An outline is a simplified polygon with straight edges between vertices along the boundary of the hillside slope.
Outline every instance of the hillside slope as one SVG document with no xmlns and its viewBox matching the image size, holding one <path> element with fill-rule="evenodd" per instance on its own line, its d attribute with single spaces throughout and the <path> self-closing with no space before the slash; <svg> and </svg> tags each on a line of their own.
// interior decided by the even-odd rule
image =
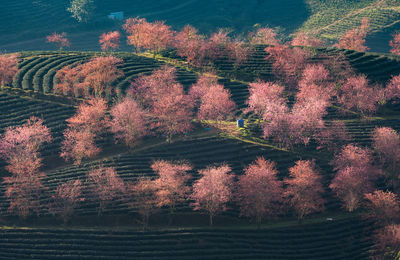
<svg viewBox="0 0 400 260">
<path fill-rule="evenodd" d="M 303 1 L 295 0 L 270 1 L 260 0 L 250 0 L 245 2 L 240 0 L 220 0 L 216 1 L 204 0 L 169 0 L 149 1 L 127 0 L 109 0 L 95 1 L 96 5 L 92 20 L 86 24 L 80 24 L 75 21 L 66 10 L 69 0 L 63 0 L 56 1 L 50 0 L 22 0 L 18 1 L 4 0 L 0 12 L 0 51 L 41 50 L 55 49 L 52 45 L 45 43 L 45 36 L 55 31 L 60 32 L 67 32 L 71 41 L 71 50 L 99 50 L 98 37 L 103 32 L 116 29 L 121 30 L 121 22 L 111 20 L 106 17 L 110 12 L 123 11 L 126 17 L 132 17 L 139 16 L 144 17 L 151 21 L 158 20 L 164 20 L 175 29 L 178 30 L 187 24 L 191 24 L 200 29 L 204 34 L 219 28 L 228 27 L 238 32 L 251 30 L 252 26 L 257 23 L 274 27 L 278 26 L 284 29 L 289 33 L 297 28 L 307 19 L 308 11 Z"/>
</svg>

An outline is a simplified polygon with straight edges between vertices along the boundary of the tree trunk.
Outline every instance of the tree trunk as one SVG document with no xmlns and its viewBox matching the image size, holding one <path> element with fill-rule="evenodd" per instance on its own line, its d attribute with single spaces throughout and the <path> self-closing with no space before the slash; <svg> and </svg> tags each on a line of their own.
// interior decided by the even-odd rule
<svg viewBox="0 0 400 260">
<path fill-rule="evenodd" d="M 211 213 L 209 216 L 209 222 L 211 228 L 213 225 L 213 216 Z"/>
</svg>

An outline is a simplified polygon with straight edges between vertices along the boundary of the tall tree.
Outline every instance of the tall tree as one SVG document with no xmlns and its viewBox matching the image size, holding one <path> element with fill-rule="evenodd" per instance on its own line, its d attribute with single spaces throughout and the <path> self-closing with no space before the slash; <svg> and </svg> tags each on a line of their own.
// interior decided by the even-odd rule
<svg viewBox="0 0 400 260">
<path fill-rule="evenodd" d="M 129 94 L 137 100 L 143 107 L 149 111 L 152 118 L 151 128 L 164 135 L 167 137 L 167 141 L 170 141 L 173 135 L 181 133 L 185 133 L 191 129 L 191 121 L 193 117 L 194 102 L 190 95 L 185 93 L 183 87 L 176 79 L 176 69 L 172 67 L 164 66 L 147 76 L 142 76 L 135 80 L 131 86 Z"/>
<path fill-rule="evenodd" d="M 276 45 L 274 46 L 270 46 L 265 49 L 267 53 L 266 60 L 272 63 L 273 72 L 276 78 L 282 82 L 287 84 L 289 88 L 294 88 L 298 80 L 300 79 L 302 72 L 306 65 L 308 60 L 310 57 L 310 53 L 303 49 L 299 47 L 292 47 L 284 45 Z"/>
<path fill-rule="evenodd" d="M 76 88 L 83 90 L 86 96 L 90 96 L 92 90 L 95 97 L 101 97 L 104 93 L 109 94 L 113 93 L 112 86 L 115 81 L 123 76 L 124 74 L 122 70 L 118 69 L 118 66 L 122 65 L 123 60 L 112 56 L 106 57 L 100 57 L 94 58 L 80 67 L 79 76 L 80 81 L 77 83 Z"/>
<path fill-rule="evenodd" d="M 194 205 L 194 210 L 204 210 L 208 212 L 210 221 L 210 226 L 214 225 L 213 224 L 213 218 L 219 213 L 226 210 L 226 204 L 230 201 L 232 197 L 233 175 L 229 174 L 231 172 L 231 168 L 227 165 L 223 165 L 219 167 L 209 167 L 203 170 L 199 170 L 199 173 L 202 177 L 193 184 L 193 192 L 190 198 L 194 200 L 193 207 Z"/>
<path fill-rule="evenodd" d="M 70 5 L 67 9 L 67 11 L 71 13 L 71 16 L 77 20 L 79 22 L 84 22 L 86 23 L 90 18 L 91 17 L 95 7 L 94 2 L 94 0 L 70 0 Z"/>
<path fill-rule="evenodd" d="M 346 209 L 351 212 L 357 209 L 363 201 L 365 194 L 373 191 L 375 187 L 375 182 L 381 172 L 377 168 L 373 166 L 373 158 L 371 150 L 367 148 L 363 148 L 350 144 L 343 147 L 340 153 L 336 155 L 334 159 L 331 163 L 334 167 L 334 170 L 338 172 L 329 186 L 340 200 L 342 200 Z"/>
<path fill-rule="evenodd" d="M 128 206 L 138 211 L 138 215 L 139 214 L 141 218 L 141 222 L 144 230 L 147 228 L 149 221 L 150 216 L 156 212 L 158 208 L 158 201 L 156 195 L 156 191 L 157 189 L 154 181 L 149 177 L 139 177 L 135 183 L 128 183 L 127 187 L 127 191 L 129 195 L 132 199 Z"/>
<path fill-rule="evenodd" d="M 274 29 L 267 27 L 260 27 L 262 28 L 258 28 L 255 32 L 250 32 L 248 35 L 249 40 L 250 44 L 273 45 L 278 45 L 281 43 L 280 42 L 277 38 L 277 34 L 274 30 Z"/>
<path fill-rule="evenodd" d="M 46 189 L 41 182 L 41 178 L 45 176 L 40 170 L 42 159 L 40 158 L 39 151 L 43 144 L 51 141 L 50 129 L 43 125 L 43 121 L 32 116 L 25 125 L 17 127 L 11 127 L 7 128 L 4 136 L 0 136 L 0 157 L 4 158 L 8 164 L 5 168 L 12 173 L 12 176 L 4 178 L 4 183 L 6 187 L 5 195 L 10 201 L 10 205 L 8 211 L 11 213 L 15 213 L 24 219 L 33 211 L 39 216 L 40 204 L 40 200 L 41 196 Z"/>
<path fill-rule="evenodd" d="M 400 201 L 396 194 L 389 191 L 384 192 L 384 191 L 377 190 L 376 192 L 366 194 L 365 197 L 367 201 L 367 208 L 370 210 L 365 214 L 371 218 L 383 225 L 387 225 L 395 223 L 400 219 L 400 209 L 399 205 Z"/>
<path fill-rule="evenodd" d="M 38 216 L 40 213 L 40 204 L 41 198 L 46 190 L 46 187 L 42 183 L 40 178 L 44 178 L 44 174 L 39 172 L 36 168 L 35 172 L 31 172 L 31 174 L 13 174 L 12 176 L 4 178 L 4 184 L 6 185 L 5 196 L 10 199 L 10 204 L 8 210 L 10 213 L 14 213 L 23 219 L 25 219 L 34 211 Z"/>
<path fill-rule="evenodd" d="M 346 82 L 341 86 L 338 92 L 338 102 L 342 105 L 347 109 L 354 110 L 361 113 L 362 115 L 369 114 L 376 112 L 378 107 L 378 103 L 380 100 L 380 96 L 376 94 L 378 91 L 376 86 L 370 86 L 367 77 L 364 75 L 358 75 L 360 76 L 352 77 L 348 78 Z"/>
<path fill-rule="evenodd" d="M 62 184 L 58 186 L 56 190 L 54 195 L 52 195 L 52 202 L 50 205 L 50 211 L 54 214 L 59 216 L 64 222 L 65 225 L 73 214 L 75 209 L 79 204 L 81 202 L 85 200 L 83 196 L 83 191 L 82 193 L 83 187 L 81 180 L 73 180 Z"/>
<path fill-rule="evenodd" d="M 7 164 L 6 169 L 13 174 L 18 175 L 32 175 L 41 167 L 41 160 L 39 152 L 44 143 L 49 143 L 52 139 L 50 131 L 42 122 L 44 121 L 35 117 L 31 117 L 24 125 L 16 127 L 11 127 L 7 128 L 3 136 L 0 136 L 0 157 L 6 160 Z"/>
<path fill-rule="evenodd" d="M 120 200 L 124 199 L 126 193 L 126 189 L 125 184 L 121 177 L 117 173 L 115 169 L 111 167 L 105 167 L 101 166 L 97 168 L 92 170 L 88 174 L 88 180 L 90 184 L 90 188 L 95 200 L 99 201 L 98 215 L 100 215 L 104 212 L 105 208 L 116 200 L 120 199 Z"/>
<path fill-rule="evenodd" d="M 386 101 L 390 101 L 397 102 L 400 100 L 400 75 L 395 75 L 397 76 L 393 76 L 387 85 L 384 92 Z"/>
<path fill-rule="evenodd" d="M 120 47 L 120 41 L 121 35 L 119 31 L 110 31 L 112 32 L 104 33 L 100 36 L 100 38 L 99 42 L 103 51 L 114 51 Z"/>
<path fill-rule="evenodd" d="M 319 47 L 323 46 L 323 41 L 310 35 L 303 32 L 300 32 L 296 33 L 291 43 L 292 46 L 304 46 Z"/>
<path fill-rule="evenodd" d="M 208 82 L 212 84 L 204 85 L 206 84 L 201 84 L 201 87 L 204 87 L 200 96 L 200 103 L 197 116 L 201 120 L 213 120 L 220 121 L 225 119 L 233 112 L 237 105 L 231 100 L 231 94 L 229 90 L 224 88 L 224 86 L 210 81 Z M 195 85 L 195 89 L 191 91 L 192 94 L 197 92 L 197 96 L 201 92 L 197 90 Z"/>
<path fill-rule="evenodd" d="M 107 110 L 107 104 L 105 100 L 101 99 L 93 99 L 81 104 L 78 108 L 77 114 L 67 120 L 68 124 L 68 128 L 64 132 L 64 140 L 62 144 L 60 156 L 67 160 L 73 160 L 75 164 L 80 164 L 83 159 L 92 157 L 98 154 L 101 150 L 96 146 L 95 142 L 101 135 L 109 124 L 108 121 L 109 120 L 106 114 Z"/>
<path fill-rule="evenodd" d="M 9 55 L 0 55 L 0 86 L 5 86 L 6 84 L 10 84 L 13 78 L 18 71 L 18 54 L 11 54 Z"/>
<path fill-rule="evenodd" d="M 375 245 L 376 247 L 374 251 L 374 255 L 375 259 L 380 259 L 387 260 L 398 259 L 400 255 L 400 224 L 392 224 L 379 229 L 374 237 L 375 241 Z"/>
<path fill-rule="evenodd" d="M 390 41 L 389 44 L 391 47 L 390 53 L 391 52 L 393 54 L 400 55 L 400 33 L 393 35 L 393 40 Z"/>
<path fill-rule="evenodd" d="M 188 63 L 193 66 L 198 67 L 205 65 L 206 59 L 206 55 L 207 45 L 204 37 L 198 34 L 198 30 L 190 25 L 186 25 L 182 30 L 175 35 L 174 40 L 174 46 L 177 50 L 177 54 L 182 57 L 185 57 Z"/>
<path fill-rule="evenodd" d="M 277 179 L 278 172 L 276 168 L 275 163 L 264 159 L 263 157 L 258 158 L 243 171 L 245 171 L 245 175 L 240 176 L 237 184 L 236 199 L 240 207 L 240 214 L 249 217 L 255 218 L 257 225 L 260 227 L 261 222 L 264 218 L 269 219 L 276 216 L 281 210 L 281 205 L 283 201 L 283 182 Z"/>
<path fill-rule="evenodd" d="M 186 163 L 173 163 L 163 160 L 159 160 L 154 162 L 151 166 L 152 170 L 157 173 L 158 177 L 154 182 L 155 187 L 156 191 L 155 194 L 157 198 L 158 206 L 169 206 L 171 216 L 175 213 L 175 209 L 177 204 L 185 201 L 188 197 L 190 192 L 190 188 L 187 184 L 188 180 L 192 177 L 188 174 L 188 171 L 192 170 L 192 166 Z"/>
<path fill-rule="evenodd" d="M 66 33 L 56 34 L 58 33 L 53 33 L 52 35 L 48 35 L 46 38 L 47 42 L 51 43 L 55 43 L 59 50 L 61 52 L 64 47 L 68 47 L 70 46 L 70 42 L 66 37 Z"/>
<path fill-rule="evenodd" d="M 116 140 L 122 140 L 127 146 L 132 147 L 137 143 L 137 141 L 148 133 L 148 122 L 147 115 L 146 111 L 142 109 L 136 101 L 131 98 L 127 97 L 119 103 L 112 107 L 110 112 L 112 119 L 110 122 L 110 130 L 114 133 Z"/>
<path fill-rule="evenodd" d="M 384 173 L 387 179 L 390 183 L 395 189 L 398 187 L 399 178 L 400 162 L 400 136 L 394 129 L 387 127 L 378 127 L 373 130 L 372 135 L 372 145 L 374 149 L 379 156 L 380 162 L 382 166 L 385 170 Z"/>
<path fill-rule="evenodd" d="M 364 17 L 361 21 L 361 25 L 357 28 L 351 29 L 346 32 L 340 39 L 338 43 L 334 45 L 334 46 L 338 48 L 349 49 L 358 51 L 363 52 L 367 51 L 369 49 L 365 44 L 365 39 L 369 30 L 370 25 L 370 21 L 368 18 Z"/>
<path fill-rule="evenodd" d="M 305 216 L 315 212 L 323 211 L 325 200 L 321 197 L 324 192 L 323 187 L 321 183 L 321 178 L 319 174 L 315 168 L 314 162 L 310 161 L 297 161 L 295 166 L 291 167 L 289 170 L 289 178 L 285 179 L 284 182 L 287 186 L 286 190 L 284 194 L 290 206 L 294 208 L 299 220 L 302 220 Z"/>
<path fill-rule="evenodd" d="M 156 53 L 161 51 L 172 45 L 173 37 L 173 33 L 170 26 L 166 25 L 163 21 L 156 21 L 152 23 L 148 22 L 143 18 L 131 18 L 127 19 L 123 27 L 127 31 L 128 35 L 128 44 L 133 45 L 136 50 L 145 49 L 149 50 L 153 52 L 153 56 L 155 57 Z"/>
</svg>

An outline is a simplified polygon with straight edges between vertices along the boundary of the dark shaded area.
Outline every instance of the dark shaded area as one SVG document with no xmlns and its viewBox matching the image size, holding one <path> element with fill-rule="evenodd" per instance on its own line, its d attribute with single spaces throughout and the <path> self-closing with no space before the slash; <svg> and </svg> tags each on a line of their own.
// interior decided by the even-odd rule
<svg viewBox="0 0 400 260">
<path fill-rule="evenodd" d="M 55 50 L 55 46 L 46 43 L 45 36 L 54 32 L 67 32 L 71 41 L 71 50 L 99 50 L 98 38 L 101 33 L 112 30 L 121 30 L 122 21 L 114 21 L 107 18 L 107 14 L 117 11 L 124 11 L 125 17 L 132 17 L 139 16 L 144 17 L 151 21 L 158 20 L 164 20 L 177 31 L 187 24 L 191 24 L 204 33 L 208 33 L 217 29 L 229 27 L 239 34 L 251 30 L 255 24 L 266 25 L 274 27 L 280 27 L 282 32 L 286 34 L 291 32 L 300 26 L 308 17 L 306 6 L 303 1 L 297 0 L 268 1 L 262 0 L 251 0 L 247 1 L 237 0 L 187 0 L 183 1 L 175 0 L 144 1 L 134 0 L 109 0 L 95 1 L 96 7 L 93 17 L 87 24 L 76 22 L 66 10 L 69 4 L 69 0 L 24 0 L 16 1 L 6 0 L 1 3 L 0 14 L 0 51 L 41 50 Z M 123 39 L 123 50 L 130 50 Z"/>
</svg>

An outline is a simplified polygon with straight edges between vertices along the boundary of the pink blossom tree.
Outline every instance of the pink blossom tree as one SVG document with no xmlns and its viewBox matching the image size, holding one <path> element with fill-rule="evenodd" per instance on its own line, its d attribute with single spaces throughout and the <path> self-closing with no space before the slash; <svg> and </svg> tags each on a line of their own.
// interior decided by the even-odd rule
<svg viewBox="0 0 400 260">
<path fill-rule="evenodd" d="M 393 35 L 393 40 L 390 41 L 389 44 L 391 47 L 390 53 L 391 51 L 391 53 L 396 55 L 400 55 L 400 33 Z"/>
<path fill-rule="evenodd" d="M 159 160 L 154 162 L 151 166 L 154 172 L 156 172 L 159 177 L 154 181 L 155 188 L 156 190 L 155 194 L 157 198 L 159 208 L 160 207 L 165 206 L 169 207 L 171 217 L 174 213 L 177 204 L 185 201 L 188 197 L 190 192 L 190 187 L 186 184 L 191 177 L 188 171 L 192 170 L 192 166 L 186 163 L 173 163 L 163 160 Z"/>
<path fill-rule="evenodd" d="M 384 173 L 386 177 L 390 182 L 391 185 L 396 188 L 399 180 L 400 158 L 400 136 L 394 129 L 387 127 L 378 127 L 373 130 L 372 135 L 372 145 L 374 149 L 379 156 L 380 162 L 384 169 L 385 169 Z"/>
<path fill-rule="evenodd" d="M 191 96 L 185 93 L 183 87 L 176 79 L 176 69 L 168 66 L 164 66 L 153 73 L 152 75 L 139 77 L 131 86 L 129 93 L 130 96 L 133 97 L 141 103 L 145 109 L 148 109 L 152 118 L 151 128 L 164 135 L 167 137 L 167 141 L 170 141 L 173 135 L 181 133 L 185 133 L 191 129 L 191 121 L 193 117 L 194 102 Z"/>
<path fill-rule="evenodd" d="M 280 206 L 283 201 L 283 182 L 277 179 L 278 172 L 276 169 L 275 163 L 264 159 L 263 157 L 259 157 L 244 170 L 245 174 L 239 177 L 239 180 L 237 184 L 237 191 L 236 199 L 240 207 L 240 214 L 249 217 L 254 217 L 259 228 L 263 218 L 269 219 L 276 216 L 280 212 L 281 208 Z"/>
<path fill-rule="evenodd" d="M 42 194 L 45 192 L 46 188 L 41 182 L 40 178 L 44 176 L 41 172 L 35 171 L 34 174 L 14 174 L 9 177 L 5 177 L 3 182 L 6 186 L 5 195 L 10 201 L 8 212 L 17 214 L 20 218 L 25 219 L 34 211 L 38 216 L 40 212 L 40 202 Z"/>
<path fill-rule="evenodd" d="M 244 42 L 237 39 L 233 41 L 232 41 L 226 46 L 228 57 L 234 64 L 235 68 L 239 67 L 241 65 L 247 61 L 252 54 L 253 52 L 253 48 Z"/>
<path fill-rule="evenodd" d="M 363 115 L 373 113 L 377 111 L 378 105 L 379 100 L 380 102 L 380 97 L 377 93 L 377 87 L 371 87 L 366 76 L 360 74 L 360 76 L 348 78 L 346 82 L 341 86 L 338 92 L 338 102 L 342 105 L 347 109 L 352 110 L 359 112 Z"/>
<path fill-rule="evenodd" d="M 252 111 L 262 116 L 262 117 L 265 122 L 263 125 L 264 138 L 268 138 L 272 137 L 276 139 L 276 141 L 286 146 L 291 146 L 290 132 L 288 131 L 290 122 L 289 109 L 286 103 L 286 100 L 284 96 L 284 88 L 278 84 L 261 81 L 249 84 L 249 89 L 250 95 L 247 101 L 249 107 L 246 112 Z"/>
<path fill-rule="evenodd" d="M 379 229 L 374 237 L 375 243 L 374 257 L 377 257 L 374 259 L 383 259 L 387 260 L 394 259 L 398 258 L 400 251 L 400 225 L 396 224 L 392 224 Z"/>
<path fill-rule="evenodd" d="M 128 44 L 133 45 L 136 50 L 145 49 L 149 50 L 153 52 L 153 56 L 155 57 L 156 53 L 167 48 L 172 45 L 173 37 L 173 33 L 170 26 L 166 25 L 163 21 L 156 21 L 152 23 L 148 22 L 143 18 L 131 18 L 127 19 L 123 27 L 128 34 Z"/>
<path fill-rule="evenodd" d="M 319 47 L 323 46 L 323 41 L 308 34 L 303 32 L 300 32 L 296 33 L 291 43 L 292 46 L 304 46 Z"/>
<path fill-rule="evenodd" d="M 69 41 L 66 37 L 66 33 L 56 34 L 58 33 L 53 33 L 52 35 L 48 35 L 46 38 L 47 42 L 51 43 L 55 43 L 59 50 L 60 51 L 62 51 L 63 47 L 68 47 L 70 46 L 70 42 Z"/>
<path fill-rule="evenodd" d="M 122 200 L 126 193 L 126 189 L 125 184 L 121 177 L 119 177 L 115 169 L 111 167 L 105 167 L 101 166 L 92 170 L 88 174 L 88 180 L 90 184 L 90 188 L 93 195 L 95 199 L 99 202 L 98 215 L 102 214 L 107 206 L 115 201 L 119 199 Z"/>
<path fill-rule="evenodd" d="M 228 36 L 229 32 L 225 30 L 221 29 L 217 31 L 219 32 L 214 33 L 211 35 L 206 43 L 206 47 L 205 54 L 210 61 L 213 62 L 217 59 L 224 56 L 231 41 L 230 37 Z"/>
<path fill-rule="evenodd" d="M 221 212 L 226 210 L 226 204 L 230 201 L 232 197 L 233 175 L 229 174 L 231 172 L 231 168 L 227 165 L 223 165 L 218 167 L 209 167 L 203 170 L 199 170 L 199 173 L 202 177 L 193 183 L 193 192 L 190 198 L 194 200 L 193 207 L 194 205 L 194 210 L 204 210 L 208 212 L 210 221 L 210 226 L 214 225 L 213 224 L 213 220 L 214 216 Z"/>
<path fill-rule="evenodd" d="M 343 147 L 341 152 L 337 154 L 332 162 L 334 169 L 337 173 L 329 186 L 339 199 L 344 203 L 344 207 L 350 212 L 356 210 L 362 202 L 365 194 L 373 191 L 375 187 L 375 182 L 381 173 L 377 168 L 373 166 L 373 158 L 371 150 L 350 144 Z"/>
<path fill-rule="evenodd" d="M 83 93 L 79 93 L 79 90 L 75 88 L 76 84 L 78 80 L 78 76 L 80 68 L 80 66 L 76 67 L 66 66 L 56 72 L 56 74 L 55 78 L 56 82 L 53 91 L 57 94 L 68 95 L 83 96 Z"/>
<path fill-rule="evenodd" d="M 206 59 L 206 55 L 207 57 L 206 51 L 208 47 L 205 40 L 203 36 L 199 35 L 197 29 L 187 24 L 182 30 L 175 35 L 174 40 L 174 46 L 177 50 L 177 55 L 182 56 L 180 57 L 185 57 L 188 63 L 193 66 L 198 67 L 205 65 Z"/>
<path fill-rule="evenodd" d="M 149 177 L 139 177 L 135 184 L 129 183 L 127 186 L 127 191 L 129 195 L 133 198 L 128 205 L 132 208 L 138 211 L 141 218 L 141 222 L 144 231 L 147 227 L 149 222 L 149 217 L 157 211 L 159 206 L 156 194 L 157 188 L 155 182 Z"/>
<path fill-rule="evenodd" d="M 11 83 L 12 80 L 15 75 L 18 71 L 18 54 L 13 54 L 9 55 L 0 55 L 0 86 L 4 86 L 7 84 Z"/>
<path fill-rule="evenodd" d="M 142 42 L 145 38 L 144 33 L 144 29 L 147 23 L 146 19 L 137 17 L 135 18 L 130 18 L 126 20 L 124 26 L 123 24 L 123 29 L 129 34 L 127 42 L 128 44 L 133 46 L 136 53 L 142 48 Z"/>
<path fill-rule="evenodd" d="M 43 120 L 32 117 L 24 125 L 17 127 L 11 127 L 7 128 L 4 136 L 0 136 L 0 157 L 4 158 L 8 164 L 5 168 L 12 173 L 12 176 L 4 178 L 4 183 L 6 187 L 5 195 L 10 201 L 10 205 L 8 211 L 11 213 L 15 213 L 19 216 L 24 219 L 33 211 L 39 216 L 40 202 L 40 197 L 46 189 L 41 182 L 40 178 L 44 178 L 44 174 L 39 171 L 42 160 L 39 154 L 39 150 L 44 143 L 51 141 L 50 129 L 43 125 Z"/>
<path fill-rule="evenodd" d="M 80 164 L 83 158 L 90 158 L 98 154 L 100 150 L 95 143 L 96 139 L 104 132 L 107 125 L 109 125 L 109 120 L 106 114 L 108 106 L 104 99 L 92 99 L 87 101 L 87 103 L 82 103 L 78 108 L 77 114 L 67 120 L 68 124 L 68 128 L 64 132 L 64 140 L 62 144 L 60 156 L 67 160 L 74 160 L 74 164 Z"/>
<path fill-rule="evenodd" d="M 305 67 L 302 73 L 301 79 L 299 80 L 298 87 L 299 91 L 296 95 L 296 100 L 302 102 L 308 102 L 309 99 L 317 99 L 329 102 L 334 93 L 334 85 L 331 78 L 330 73 L 323 64 L 319 64 L 315 65 L 314 64 L 310 64 Z"/>
<path fill-rule="evenodd" d="M 314 162 L 310 161 L 297 161 L 295 166 L 291 167 L 289 170 L 289 178 L 285 179 L 284 182 L 287 186 L 286 190 L 284 193 L 289 205 L 293 207 L 300 221 L 306 216 L 314 212 L 319 212 L 324 210 L 324 206 L 325 200 L 321 197 L 324 192 L 323 187 L 321 183 L 321 178 L 319 174 L 315 168 Z"/>
<path fill-rule="evenodd" d="M 278 45 L 281 43 L 280 42 L 277 38 L 277 34 L 274 30 L 274 29 L 267 27 L 262 27 L 260 28 L 259 28 L 254 32 L 249 33 L 248 36 L 250 44 L 255 45 L 255 44 L 270 45 Z"/>
<path fill-rule="evenodd" d="M 58 186 L 56 190 L 54 195 L 52 195 L 52 202 L 50 205 L 50 212 L 57 215 L 61 217 L 65 225 L 73 214 L 75 209 L 79 204 L 81 202 L 85 200 L 82 190 L 83 190 L 82 182 L 79 180 L 73 180 L 62 184 Z"/>
<path fill-rule="evenodd" d="M 338 48 L 349 49 L 358 51 L 363 52 L 367 51 L 369 48 L 365 46 L 365 39 L 369 30 L 370 25 L 370 21 L 368 18 L 364 17 L 361 21 L 361 23 L 360 27 L 348 30 L 340 39 L 338 43 L 334 45 L 334 46 Z"/>
<path fill-rule="evenodd" d="M 272 62 L 272 66 L 274 75 L 281 81 L 287 84 L 290 88 L 294 88 L 298 80 L 301 76 L 301 74 L 306 65 L 308 60 L 310 57 L 310 53 L 303 49 L 299 47 L 292 47 L 284 45 L 277 45 L 273 46 L 270 46 L 265 49 L 268 55 L 267 54 L 266 60 Z"/>
<path fill-rule="evenodd" d="M 226 90 L 223 85 L 215 84 L 206 89 L 204 95 L 200 99 L 200 106 L 198 112 L 198 118 L 201 120 L 215 120 L 218 122 L 227 118 L 233 112 L 237 105 L 232 101 L 230 92 L 227 88 Z"/>
<path fill-rule="evenodd" d="M 387 85 L 384 92 L 386 101 L 392 101 L 394 102 L 400 100 L 400 75 L 396 75 L 398 76 L 393 76 Z"/>
<path fill-rule="evenodd" d="M 123 64 L 123 60 L 112 56 L 107 57 L 98 57 L 91 59 L 88 63 L 83 64 L 79 67 L 78 82 L 75 87 L 83 92 L 86 97 L 91 96 L 92 93 L 96 97 L 101 97 L 105 93 L 112 94 L 112 89 L 113 83 L 114 83 L 125 74 L 117 67 Z"/>
<path fill-rule="evenodd" d="M 389 191 L 384 192 L 384 191 L 377 190 L 376 192 L 366 194 L 365 197 L 367 201 L 367 207 L 370 211 L 366 215 L 384 225 L 392 224 L 399 220 L 400 214 L 399 197 L 398 199 L 397 195 Z"/>
<path fill-rule="evenodd" d="M 110 124 L 110 129 L 112 133 L 114 133 L 116 139 L 124 142 L 127 146 L 132 147 L 137 143 L 137 141 L 148 133 L 148 129 L 147 128 L 148 124 L 147 113 L 139 105 L 136 101 L 131 98 L 127 97 L 119 103 L 112 107 L 110 113 L 112 117 Z"/>
<path fill-rule="evenodd" d="M 112 32 L 104 33 L 100 36 L 100 38 L 99 42 L 103 51 L 114 51 L 117 49 L 119 49 L 121 35 L 119 31 L 110 31 Z"/>
<path fill-rule="evenodd" d="M 4 159 L 8 164 L 5 168 L 14 175 L 32 175 L 40 168 L 42 160 L 39 155 L 39 151 L 43 144 L 51 142 L 52 138 L 49 129 L 44 125 L 42 120 L 32 116 L 24 125 L 16 127 L 11 127 L 7 128 L 3 136 L 0 136 L 0 157 Z"/>
</svg>

